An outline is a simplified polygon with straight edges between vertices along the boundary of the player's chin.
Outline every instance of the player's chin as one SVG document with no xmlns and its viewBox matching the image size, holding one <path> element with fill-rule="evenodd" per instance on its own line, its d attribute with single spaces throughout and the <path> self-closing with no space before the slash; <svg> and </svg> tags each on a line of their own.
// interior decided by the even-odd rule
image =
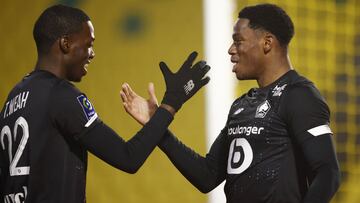
<svg viewBox="0 0 360 203">
<path fill-rule="evenodd" d="M 75 82 L 80 82 L 82 78 L 83 77 L 74 77 L 70 79 L 70 81 Z"/>
<path fill-rule="evenodd" d="M 233 71 L 235 74 L 237 79 L 240 80 L 249 80 L 253 79 L 251 72 L 249 72 L 248 66 L 241 64 L 237 63 L 233 70 Z"/>
<path fill-rule="evenodd" d="M 70 80 L 70 81 L 75 82 L 80 82 L 81 81 L 83 76 L 85 76 L 87 72 L 85 71 L 82 71 L 78 72 L 79 73 L 73 75 Z"/>
<path fill-rule="evenodd" d="M 246 80 L 246 78 L 242 76 L 237 74 L 236 77 L 238 80 Z"/>
<path fill-rule="evenodd" d="M 236 78 L 239 80 L 248 80 L 252 77 L 250 77 L 245 73 L 241 71 L 236 71 L 235 74 L 236 74 Z"/>
<path fill-rule="evenodd" d="M 81 69 L 80 69 L 78 74 L 77 75 L 80 80 L 81 80 L 81 78 L 87 74 L 88 70 L 87 67 L 88 69 L 88 64 L 87 63 L 83 65 Z"/>
<path fill-rule="evenodd" d="M 244 80 L 244 74 L 242 72 L 241 66 L 240 68 L 238 64 L 235 65 L 234 65 L 233 69 L 233 73 L 235 73 L 237 79 L 240 80 Z"/>
</svg>

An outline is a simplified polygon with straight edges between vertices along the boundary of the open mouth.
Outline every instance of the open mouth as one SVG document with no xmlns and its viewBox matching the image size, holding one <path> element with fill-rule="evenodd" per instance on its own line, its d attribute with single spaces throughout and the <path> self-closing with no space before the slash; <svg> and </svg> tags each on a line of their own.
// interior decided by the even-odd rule
<svg viewBox="0 0 360 203">
<path fill-rule="evenodd" d="M 83 67 L 86 72 L 87 72 L 87 69 L 89 65 L 91 62 L 89 59 L 84 65 Z"/>
<path fill-rule="evenodd" d="M 238 61 L 236 60 L 231 59 L 231 61 L 233 64 L 232 72 L 235 72 L 237 64 L 238 64 Z"/>
<path fill-rule="evenodd" d="M 88 70 L 87 69 L 89 65 L 88 61 L 87 63 L 84 64 L 83 69 L 86 74 Z"/>
</svg>

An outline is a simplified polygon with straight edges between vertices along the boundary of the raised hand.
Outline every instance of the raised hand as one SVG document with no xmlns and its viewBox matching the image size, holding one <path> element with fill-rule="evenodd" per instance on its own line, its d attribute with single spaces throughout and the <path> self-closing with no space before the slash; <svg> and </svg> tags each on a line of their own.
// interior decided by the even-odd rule
<svg viewBox="0 0 360 203">
<path fill-rule="evenodd" d="M 124 108 L 129 115 L 130 115 L 138 122 L 142 125 L 145 125 L 150 119 L 158 107 L 158 102 L 155 93 L 155 91 L 153 83 L 149 83 L 148 89 L 149 99 L 145 99 L 134 92 L 131 88 L 129 84 L 125 83 L 122 85 L 122 89 L 120 92 L 121 100 L 122 98 Z"/>
<path fill-rule="evenodd" d="M 190 98 L 202 87 L 208 83 L 210 79 L 209 77 L 204 77 L 206 73 L 210 70 L 210 66 L 206 65 L 206 61 L 200 61 L 193 65 L 192 65 L 194 61 L 197 56 L 197 52 L 192 52 L 185 61 L 184 63 L 176 73 L 172 73 L 168 67 L 164 62 L 160 62 L 160 68 L 163 74 L 166 85 L 166 91 L 161 104 L 166 104 L 172 107 L 177 111 L 181 108 L 182 104 L 186 102 Z"/>
</svg>

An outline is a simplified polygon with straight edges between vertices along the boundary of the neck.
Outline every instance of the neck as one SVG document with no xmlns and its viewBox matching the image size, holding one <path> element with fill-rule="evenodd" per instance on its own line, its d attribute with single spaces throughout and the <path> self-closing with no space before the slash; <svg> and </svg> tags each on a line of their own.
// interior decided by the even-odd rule
<svg viewBox="0 0 360 203">
<path fill-rule="evenodd" d="M 278 57 L 278 60 L 275 60 L 269 61 L 266 63 L 266 67 L 261 75 L 262 76 L 257 79 L 257 82 L 260 88 L 263 87 L 265 87 L 269 85 L 278 79 L 287 72 L 292 69 L 292 66 L 288 55 L 286 53 L 286 55 L 282 57 Z"/>
<path fill-rule="evenodd" d="M 65 75 L 64 69 L 61 64 L 57 58 L 49 55 L 43 56 L 44 55 L 39 55 L 36 64 L 35 69 L 38 70 L 44 70 L 49 72 L 53 74 L 59 78 L 64 79 L 66 78 Z"/>
</svg>

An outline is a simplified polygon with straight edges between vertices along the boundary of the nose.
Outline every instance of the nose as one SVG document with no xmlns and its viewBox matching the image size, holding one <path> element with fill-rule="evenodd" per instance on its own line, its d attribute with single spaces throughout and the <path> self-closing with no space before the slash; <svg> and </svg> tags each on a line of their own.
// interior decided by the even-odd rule
<svg viewBox="0 0 360 203">
<path fill-rule="evenodd" d="M 235 55 L 236 51 L 236 47 L 235 47 L 234 43 L 232 43 L 228 50 L 228 54 L 231 55 Z"/>
</svg>

